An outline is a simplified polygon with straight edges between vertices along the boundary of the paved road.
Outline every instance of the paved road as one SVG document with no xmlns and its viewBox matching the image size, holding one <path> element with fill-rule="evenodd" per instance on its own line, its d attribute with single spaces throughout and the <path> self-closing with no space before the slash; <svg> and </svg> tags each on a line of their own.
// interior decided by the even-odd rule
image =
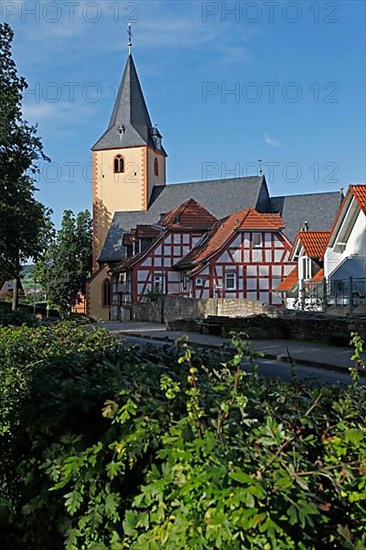
<svg viewBox="0 0 366 550">
<path fill-rule="evenodd" d="M 303 365 L 311 367 L 334 367 L 347 372 L 349 367 L 352 362 L 350 359 L 352 352 L 350 347 L 331 346 L 317 343 L 303 342 L 288 340 L 252 340 L 252 345 L 255 350 L 265 353 L 267 359 L 273 359 L 282 362 L 287 358 L 289 353 L 298 365 Z M 99 325 L 104 327 L 118 335 L 124 335 L 125 334 L 153 339 L 169 340 L 173 341 L 183 336 L 184 332 L 167 331 L 164 325 L 158 323 L 138 322 L 128 322 L 122 323 L 114 322 L 110 322 Z M 194 344 L 216 348 L 220 348 L 230 345 L 230 340 L 216 336 L 208 335 L 204 335 L 197 333 L 186 333 L 190 342 Z M 363 357 L 366 363 L 366 353 Z"/>
<path fill-rule="evenodd" d="M 344 372 L 334 371 L 330 369 L 316 368 L 308 366 L 296 365 L 296 371 L 300 380 L 306 380 L 312 384 L 340 384 L 342 385 L 349 384 L 351 380 L 347 371 Z M 284 380 L 292 380 L 291 366 L 287 363 L 271 359 L 260 359 L 255 361 L 258 366 L 260 375 L 267 378 L 276 378 Z M 124 336 L 128 343 L 143 346 L 153 346 L 157 347 L 170 346 L 175 346 L 175 344 L 156 340 L 151 340 L 135 335 L 129 334 Z M 245 371 L 249 371 L 250 369 L 245 360 L 241 366 Z M 366 379 L 362 378 L 360 383 L 366 383 Z"/>
</svg>

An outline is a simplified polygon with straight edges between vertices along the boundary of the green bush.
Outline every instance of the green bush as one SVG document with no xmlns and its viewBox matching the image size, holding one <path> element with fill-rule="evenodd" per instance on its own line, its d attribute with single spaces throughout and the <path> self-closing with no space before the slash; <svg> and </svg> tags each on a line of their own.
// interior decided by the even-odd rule
<svg viewBox="0 0 366 550">
<path fill-rule="evenodd" d="M 23 310 L 14 311 L 2 309 L 0 309 L 0 325 L 5 326 L 22 326 L 24 323 L 28 326 L 37 326 L 39 323 L 38 319 L 33 314 Z"/>
<path fill-rule="evenodd" d="M 41 472 L 40 465 L 57 442 L 66 441 L 81 434 L 88 442 L 88 432 L 98 435 L 104 420 L 100 418 L 99 412 L 106 398 L 112 394 L 115 383 L 115 368 L 111 362 L 118 358 L 119 343 L 106 331 L 78 328 L 69 323 L 30 328 L 0 327 L 0 487 L 0 540 L 7 540 L 10 536 L 9 548 L 18 548 L 15 541 L 19 540 L 19 548 L 30 547 L 44 548 L 53 548 L 52 530 L 63 515 L 62 509 L 58 517 L 58 510 L 61 503 L 49 493 L 49 482 Z M 33 506 L 35 522 L 29 512 Z M 51 542 L 47 538 L 50 532 Z"/>
<path fill-rule="evenodd" d="M 125 549 L 242 549 L 317 549 L 327 548 L 364 549 L 366 544 L 366 466 L 365 387 L 359 384 L 356 370 L 352 370 L 352 384 L 348 387 L 303 385 L 294 375 L 292 383 L 261 380 L 254 365 L 249 375 L 239 369 L 243 355 L 253 356 L 245 340 L 236 339 L 237 354 L 225 365 L 216 357 L 191 351 L 185 343 L 177 351 L 123 347 L 104 331 L 59 325 L 55 327 L 32 329 L 0 329 L 0 353 L 3 358 L 0 382 L 2 429 L 2 508 L 0 521 L 1 539 L 8 548 L 120 550 Z M 353 360 L 358 361 L 362 343 L 356 339 L 357 349 Z"/>
</svg>

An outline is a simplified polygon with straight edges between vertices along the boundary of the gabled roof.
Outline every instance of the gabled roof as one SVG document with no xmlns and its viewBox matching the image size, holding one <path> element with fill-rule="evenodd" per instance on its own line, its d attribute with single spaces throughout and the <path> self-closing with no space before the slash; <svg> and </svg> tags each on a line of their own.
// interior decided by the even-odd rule
<svg viewBox="0 0 366 550">
<path fill-rule="evenodd" d="M 324 278 L 324 269 L 320 269 L 312 278 L 310 281 L 312 283 L 317 283 L 321 282 Z"/>
<path fill-rule="evenodd" d="M 264 176 L 251 176 L 241 178 L 225 179 L 155 186 L 152 192 L 148 211 L 130 212 L 116 212 L 99 259 L 99 263 L 120 261 L 123 257 L 122 234 L 129 231 L 138 224 L 145 224 L 154 223 L 160 218 L 161 214 L 169 211 L 191 198 L 195 200 L 217 218 L 222 218 L 240 209 L 253 208 L 260 212 L 280 213 L 285 226 L 284 235 L 292 242 L 297 233 L 303 225 L 306 220 L 311 230 L 320 231 L 326 231 L 331 228 L 338 211 L 341 198 L 340 192 L 319 193 L 276 197 L 270 198 Z"/>
<path fill-rule="evenodd" d="M 324 257 L 325 252 L 329 241 L 330 233 L 329 231 L 300 231 L 297 235 L 295 240 L 291 254 L 291 258 L 295 255 L 296 251 L 299 251 L 303 246 L 306 256 L 313 259 L 322 260 Z"/>
<path fill-rule="evenodd" d="M 200 204 L 192 198 L 162 216 L 159 222 L 162 226 L 174 228 L 191 228 L 208 229 L 218 220 L 213 215 Z"/>
<path fill-rule="evenodd" d="M 135 66 L 131 53 L 128 57 L 114 107 L 107 130 L 92 148 L 94 150 L 100 150 L 135 146 L 148 145 L 155 148 L 161 148 L 158 146 L 159 140 L 154 139 L 156 135 L 160 136 L 157 129 L 153 128 L 144 97 Z"/>
<path fill-rule="evenodd" d="M 11 296 L 13 295 L 14 285 L 14 281 L 12 280 L 6 280 L 0 279 L 0 296 Z M 22 283 L 23 282 L 19 281 L 19 294 L 23 296 L 25 294 Z"/>
<path fill-rule="evenodd" d="M 144 224 L 138 224 L 135 230 L 135 235 L 137 239 L 143 239 L 156 238 L 160 233 L 159 229 L 155 228 L 150 225 Z"/>
<path fill-rule="evenodd" d="M 212 256 L 218 252 L 232 237 L 236 231 L 245 230 L 264 231 L 280 231 L 283 227 L 283 221 L 279 215 L 267 214 L 262 214 L 252 209 L 244 209 L 216 222 L 205 236 L 190 253 L 180 260 L 176 265 L 177 269 L 190 266 L 192 267 L 205 262 Z"/>
<path fill-rule="evenodd" d="M 296 266 L 283 280 L 275 289 L 276 292 L 288 292 L 292 290 L 298 283 L 298 267 Z"/>
<path fill-rule="evenodd" d="M 191 198 L 186 202 L 162 216 L 158 224 L 169 232 L 173 231 L 190 230 L 194 230 L 204 232 L 218 220 L 198 203 Z M 140 238 L 150 238 L 154 239 L 148 247 L 142 252 L 129 257 L 119 263 L 116 269 L 121 270 L 125 270 L 130 268 L 137 262 L 149 254 L 153 247 L 161 241 L 162 233 L 159 229 L 148 225 L 139 225 L 128 233 L 124 234 L 123 239 L 123 244 L 128 245 Z"/>
<path fill-rule="evenodd" d="M 366 185 L 350 185 L 350 191 L 355 198 L 361 210 L 366 214 Z"/>
<path fill-rule="evenodd" d="M 350 214 L 351 223 L 355 221 L 360 210 L 366 215 L 366 184 L 359 184 L 357 185 L 349 185 L 346 195 L 339 209 L 331 230 L 329 245 L 333 246 L 335 240 L 340 230 L 344 233 L 344 237 L 347 238 L 350 230 L 347 231 L 341 230 L 344 219 Z"/>
<path fill-rule="evenodd" d="M 144 253 L 138 253 L 128 257 L 118 263 L 118 265 L 114 268 L 116 272 L 126 271 L 133 267 L 133 265 L 139 261 L 145 255 L 146 251 L 142 252 Z"/>
<path fill-rule="evenodd" d="M 214 180 L 167 185 L 154 187 L 148 211 L 122 212 L 115 212 L 111 226 L 98 261 L 102 263 L 120 261 L 123 257 L 123 251 L 122 238 L 123 234 L 139 224 L 149 224 L 157 222 L 160 218 L 162 213 L 166 213 L 177 207 L 189 199 L 194 199 L 216 218 L 222 218 L 241 208 L 254 208 L 259 211 L 270 211 L 268 190 L 264 176 L 252 176 L 239 178 Z"/>
</svg>

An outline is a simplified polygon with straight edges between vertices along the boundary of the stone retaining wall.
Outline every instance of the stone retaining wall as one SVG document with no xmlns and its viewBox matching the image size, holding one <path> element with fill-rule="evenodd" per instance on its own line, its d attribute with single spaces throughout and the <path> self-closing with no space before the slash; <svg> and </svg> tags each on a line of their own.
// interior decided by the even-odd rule
<svg viewBox="0 0 366 550">
<path fill-rule="evenodd" d="M 265 314 L 270 317 L 277 316 L 279 309 L 259 302 L 240 299 L 213 298 L 197 300 L 178 296 L 167 296 L 164 300 L 164 321 L 167 323 L 182 319 L 186 320 L 189 319 L 205 318 L 209 316 L 220 316 L 234 318 Z M 154 301 L 156 302 L 138 304 L 133 306 L 132 313 L 132 320 L 137 321 L 161 322 L 161 300 Z"/>
<path fill-rule="evenodd" d="M 305 341 L 321 342 L 348 346 L 352 332 L 358 333 L 366 343 L 366 318 L 354 318 L 336 317 L 320 313 L 298 312 L 290 312 L 286 310 L 280 310 L 276 318 L 265 315 L 255 315 L 244 318 L 215 318 L 221 327 L 221 333 L 222 337 L 228 337 L 231 331 L 247 333 L 251 339 L 291 339 Z M 202 327 L 199 322 L 190 320 L 187 324 L 184 320 L 179 320 L 168 323 L 168 330 L 191 331 L 201 331 Z M 215 334 L 218 331 L 215 326 Z M 206 334 L 210 331 L 205 329 Z"/>
</svg>

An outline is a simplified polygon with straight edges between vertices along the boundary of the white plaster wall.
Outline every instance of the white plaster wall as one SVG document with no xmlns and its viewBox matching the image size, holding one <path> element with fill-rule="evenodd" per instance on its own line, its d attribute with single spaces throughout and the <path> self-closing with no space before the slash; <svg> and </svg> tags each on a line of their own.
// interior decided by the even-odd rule
<svg viewBox="0 0 366 550">
<path fill-rule="evenodd" d="M 325 255 L 324 267 L 326 279 L 335 270 L 344 259 L 352 255 L 366 256 L 366 217 L 364 213 L 360 211 L 348 239 L 347 244 L 343 252 L 335 252 L 333 248 L 327 248 Z"/>
<path fill-rule="evenodd" d="M 349 257 L 347 256 L 353 255 L 366 256 L 366 217 L 364 213 L 360 211 L 351 233 L 348 240 L 347 245 L 344 252 L 344 257 Z"/>
</svg>

